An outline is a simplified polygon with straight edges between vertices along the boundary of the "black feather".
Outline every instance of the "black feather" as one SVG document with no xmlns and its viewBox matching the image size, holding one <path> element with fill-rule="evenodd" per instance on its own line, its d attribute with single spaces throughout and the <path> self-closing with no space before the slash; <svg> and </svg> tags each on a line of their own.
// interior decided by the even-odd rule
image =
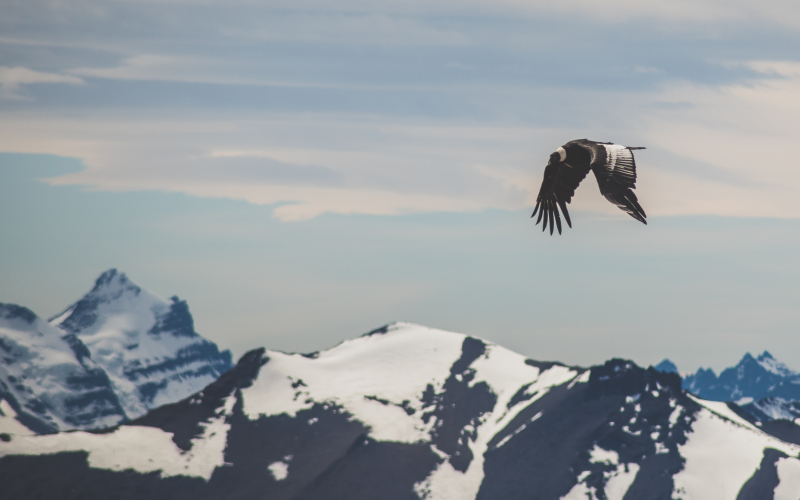
<svg viewBox="0 0 800 500">
<path fill-rule="evenodd" d="M 547 203 L 546 200 L 543 204 L 541 213 L 544 214 L 543 228 L 543 232 L 546 230 L 548 218 L 547 213 Z"/>
<path fill-rule="evenodd" d="M 559 234 L 563 233 L 562 232 L 562 226 L 559 211 L 557 206 L 553 202 L 553 208 L 555 216 L 556 223 Z"/>
<path fill-rule="evenodd" d="M 571 222 L 569 214 L 567 208 L 566 203 L 561 200 L 558 200 L 559 206 L 560 206 L 563 213 L 565 219 L 569 227 L 571 228 Z"/>
<path fill-rule="evenodd" d="M 540 203 L 540 202 L 537 201 L 537 203 L 533 212 L 531 216 L 532 219 L 536 214 L 538 209 L 539 209 Z"/>
<path fill-rule="evenodd" d="M 550 224 L 550 232 L 551 236 L 553 234 L 554 226 L 553 221 L 554 223 L 554 218 L 552 208 L 552 202 L 549 202 L 549 206 L 550 204 L 551 206 L 548 211 L 549 212 Z"/>
</svg>

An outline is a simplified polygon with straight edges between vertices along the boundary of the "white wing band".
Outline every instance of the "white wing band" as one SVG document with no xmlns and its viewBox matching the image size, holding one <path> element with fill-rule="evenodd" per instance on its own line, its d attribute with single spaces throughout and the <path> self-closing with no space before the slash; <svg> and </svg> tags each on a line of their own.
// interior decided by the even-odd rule
<svg viewBox="0 0 800 500">
<path fill-rule="evenodd" d="M 636 175 L 633 154 L 627 147 L 615 144 L 610 145 L 604 145 L 607 153 L 606 167 L 608 171 L 609 176 L 617 177 L 631 182 L 635 181 Z"/>
</svg>

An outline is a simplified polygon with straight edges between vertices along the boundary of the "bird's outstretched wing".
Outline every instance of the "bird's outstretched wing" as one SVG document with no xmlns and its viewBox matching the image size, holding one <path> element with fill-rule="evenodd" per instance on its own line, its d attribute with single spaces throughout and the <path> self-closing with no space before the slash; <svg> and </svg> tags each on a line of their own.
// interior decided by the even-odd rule
<svg viewBox="0 0 800 500">
<path fill-rule="evenodd" d="M 588 162 L 584 165 L 573 165 L 563 162 L 551 163 L 545 168 L 543 181 L 537 199 L 536 206 L 531 217 L 535 216 L 538 210 L 539 214 L 536 224 L 543 220 L 543 231 L 547 228 L 549 218 L 550 233 L 552 236 L 555 222 L 560 235 L 562 230 L 559 207 L 570 228 L 571 222 L 566 204 L 570 202 L 575 190 L 590 170 Z"/>
<path fill-rule="evenodd" d="M 593 155 L 592 168 L 598 183 L 601 194 L 609 201 L 614 204 L 640 222 L 647 224 L 645 213 L 632 189 L 635 187 L 636 175 L 635 163 L 632 150 L 645 148 L 631 148 L 615 144 L 597 143 L 593 146 Z"/>
</svg>

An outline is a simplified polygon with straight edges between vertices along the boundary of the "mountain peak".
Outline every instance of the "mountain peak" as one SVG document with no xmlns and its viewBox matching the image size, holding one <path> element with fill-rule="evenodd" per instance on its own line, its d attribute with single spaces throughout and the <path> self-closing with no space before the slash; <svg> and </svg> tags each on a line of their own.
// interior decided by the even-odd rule
<svg viewBox="0 0 800 500">
<path fill-rule="evenodd" d="M 119 272 L 115 267 L 102 273 L 95 282 L 95 285 L 90 294 L 97 294 L 101 293 L 110 294 L 114 294 L 123 291 L 130 290 L 137 294 L 141 292 L 141 288 L 130 280 L 125 273 Z"/>
<path fill-rule="evenodd" d="M 757 359 L 759 361 L 761 361 L 768 358 L 770 359 L 774 359 L 774 357 L 769 352 L 765 350 Z"/>
<path fill-rule="evenodd" d="M 98 319 L 99 310 L 102 304 L 110 304 L 125 298 L 134 299 L 140 297 L 143 290 L 116 269 L 112 268 L 101 274 L 97 279 L 94 286 L 85 296 L 61 313 L 50 319 L 51 324 L 57 326 L 70 333 L 77 333 L 95 325 Z M 148 302 L 161 301 L 152 294 Z M 120 307 L 125 308 L 129 305 L 122 305 Z"/>
<path fill-rule="evenodd" d="M 217 346 L 200 336 L 194 329 L 194 323 L 186 302 L 174 296 L 168 301 L 132 282 L 124 273 L 112 268 L 101 274 L 91 291 L 51 321 L 51 324 L 80 339 L 90 352 L 92 360 L 104 368 L 122 397 L 122 403 L 128 416 L 135 418 L 151 408 L 172 401 L 175 394 L 189 394 L 202 388 L 233 366 L 229 351 L 220 352 Z"/>
<path fill-rule="evenodd" d="M 743 365 L 747 363 L 754 363 L 757 361 L 756 360 L 748 351 L 742 358 L 738 364 L 737 366 L 739 366 Z"/>
<path fill-rule="evenodd" d="M 672 373 L 679 373 L 676 365 L 668 359 L 665 358 L 658 364 L 654 366 L 654 369 L 658 371 Z"/>
<path fill-rule="evenodd" d="M 756 360 L 761 367 L 770 372 L 781 377 L 789 377 L 796 376 L 799 374 L 792 370 L 785 364 L 777 360 L 768 352 L 764 351 Z"/>
<path fill-rule="evenodd" d="M 719 498 L 722 484 L 726 498 L 800 497 L 800 487 L 793 480 L 800 468 L 798 440 L 775 439 L 732 406 L 688 397 L 677 374 L 641 368 L 631 361 L 616 358 L 587 370 L 554 363 L 540 363 L 476 337 L 408 324 L 395 324 L 343 342 L 312 357 L 261 349 L 247 353 L 235 368 L 189 398 L 158 408 L 139 419 L 102 434 L 76 433 L 67 436 L 17 437 L 0 446 L 0 479 L 10 492 L 25 491 L 29 497 L 53 497 L 64 491 L 78 491 L 88 498 L 107 498 L 120 491 L 136 491 L 139 496 L 187 500 L 218 496 L 222 490 L 230 497 L 298 498 L 324 500 L 333 498 L 397 500 L 411 498 L 442 499 L 557 498 Z"/>
<path fill-rule="evenodd" d="M 744 398 L 751 398 L 757 400 L 767 397 L 781 397 L 787 399 L 800 399 L 800 373 L 794 371 L 783 363 L 775 359 L 767 350 L 755 359 L 748 351 L 735 366 L 724 369 L 718 377 L 710 370 L 699 369 L 696 373 L 687 375 L 683 380 L 683 387 L 693 393 L 706 399 L 721 401 L 738 401 Z"/>
</svg>

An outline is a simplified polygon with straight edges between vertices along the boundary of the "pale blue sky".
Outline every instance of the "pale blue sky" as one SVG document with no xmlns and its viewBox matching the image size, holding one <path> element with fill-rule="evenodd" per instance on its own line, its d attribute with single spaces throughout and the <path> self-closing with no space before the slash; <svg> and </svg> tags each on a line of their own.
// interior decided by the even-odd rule
<svg viewBox="0 0 800 500">
<path fill-rule="evenodd" d="M 682 370 L 731 365 L 746 351 L 769 350 L 792 367 L 800 368 L 800 342 L 797 338 L 800 260 L 800 181 L 795 154 L 800 110 L 800 6 L 792 2 L 557 2 L 400 2 L 98 1 L 67 3 L 35 0 L 0 4 L 0 301 L 21 303 L 48 317 L 79 297 L 101 271 L 114 266 L 162 296 L 176 294 L 188 300 L 200 332 L 238 355 L 253 347 L 306 351 L 322 349 L 387 322 L 402 320 L 483 336 L 534 358 L 588 364 L 623 355 L 646 365 L 670 356 Z M 640 176 L 637 192 L 651 224 L 644 227 L 603 201 L 591 177 L 580 188 L 572 206 L 574 228 L 560 237 L 543 236 L 528 218 L 548 155 L 561 144 L 579 136 L 649 148 L 637 153 Z"/>
</svg>

